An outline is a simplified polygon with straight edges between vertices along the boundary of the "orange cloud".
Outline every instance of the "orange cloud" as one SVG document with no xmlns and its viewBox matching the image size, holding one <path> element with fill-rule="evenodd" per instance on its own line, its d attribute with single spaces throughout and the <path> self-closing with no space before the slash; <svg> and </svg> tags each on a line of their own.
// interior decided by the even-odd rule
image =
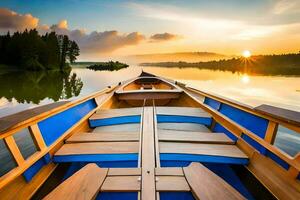
<svg viewBox="0 0 300 200">
<path fill-rule="evenodd" d="M 47 30 L 44 29 L 40 31 L 47 32 L 54 31 L 58 34 L 69 35 L 70 39 L 75 40 L 78 44 L 80 48 L 82 53 L 106 54 L 127 46 L 139 44 L 141 41 L 145 40 L 145 36 L 138 32 L 134 32 L 126 34 L 122 34 L 115 30 L 109 31 L 99 32 L 95 31 L 90 33 L 85 33 L 87 32 L 83 29 L 68 30 L 68 24 L 67 20 L 61 20 L 58 24 L 54 24 Z"/>
<path fill-rule="evenodd" d="M 4 8 L 0 8 L 0 30 L 2 30 L 9 31 L 7 30 L 14 31 L 21 31 L 27 28 L 29 29 L 36 28 L 38 25 L 39 19 L 34 17 L 30 14 L 26 14 L 22 15 L 8 9 Z"/>
<path fill-rule="evenodd" d="M 166 41 L 178 39 L 180 38 L 180 36 L 173 34 L 169 33 L 165 32 L 167 33 L 159 33 L 155 34 L 150 37 L 150 41 L 153 42 Z"/>
</svg>

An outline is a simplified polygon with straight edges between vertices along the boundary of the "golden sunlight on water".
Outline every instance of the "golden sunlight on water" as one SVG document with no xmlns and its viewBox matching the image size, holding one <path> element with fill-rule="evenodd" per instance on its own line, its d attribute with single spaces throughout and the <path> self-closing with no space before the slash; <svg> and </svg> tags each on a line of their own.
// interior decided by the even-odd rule
<svg viewBox="0 0 300 200">
<path fill-rule="evenodd" d="M 268 104 L 293 110 L 300 111 L 300 94 L 299 89 L 300 81 L 300 77 L 276 76 L 255 76 L 248 74 L 241 74 L 224 71 L 202 70 L 195 68 L 176 68 L 154 67 L 144 67 L 143 70 L 152 73 L 185 83 L 192 87 L 208 92 L 212 93 L 236 100 L 248 105 L 255 106 L 262 104 Z M 30 79 L 37 77 L 39 81 L 28 81 L 26 77 L 21 86 L 20 85 L 10 81 L 10 85 L 11 89 L 9 91 L 0 89 L 0 116 L 11 114 L 23 110 L 40 105 L 46 104 L 58 100 L 79 98 L 100 90 L 105 87 L 137 76 L 141 73 L 142 69 L 143 68 L 135 66 L 113 72 L 107 71 L 94 71 L 83 68 L 73 68 L 72 73 L 76 73 L 78 78 L 83 84 L 79 94 L 68 97 L 63 93 L 59 93 L 58 88 L 53 81 L 47 82 L 40 81 L 40 76 L 29 75 Z M 2 82 L 6 82 L 11 79 L 9 75 L 5 75 Z M 24 87 L 27 95 L 24 95 Z M 35 84 L 35 88 L 32 88 L 33 84 Z M 15 76 L 13 73 L 11 76 Z"/>
<path fill-rule="evenodd" d="M 257 106 L 263 104 L 267 104 L 276 106 L 297 111 L 300 111 L 300 93 L 296 91 L 299 90 L 300 81 L 300 77 L 278 76 L 258 76 L 221 71 L 201 70 L 194 68 L 186 68 L 182 69 L 174 68 L 148 67 L 143 69 L 149 72 L 155 73 L 162 76 L 172 78 L 185 83 L 192 87 L 208 92 L 212 93 L 236 100 L 251 106 Z"/>
<path fill-rule="evenodd" d="M 250 82 L 250 79 L 248 75 L 246 74 L 244 75 L 242 75 L 241 80 L 242 83 L 247 84 Z"/>
</svg>

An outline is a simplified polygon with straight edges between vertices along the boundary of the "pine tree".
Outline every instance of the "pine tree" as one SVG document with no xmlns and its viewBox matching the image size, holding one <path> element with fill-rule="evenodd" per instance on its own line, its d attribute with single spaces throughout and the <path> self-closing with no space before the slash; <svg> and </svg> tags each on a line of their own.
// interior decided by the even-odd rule
<svg viewBox="0 0 300 200">
<path fill-rule="evenodd" d="M 80 52 L 79 48 L 76 42 L 75 41 L 71 41 L 70 44 L 69 48 L 68 57 L 70 63 L 74 63 L 75 61 L 77 56 L 79 56 L 79 52 Z"/>
</svg>

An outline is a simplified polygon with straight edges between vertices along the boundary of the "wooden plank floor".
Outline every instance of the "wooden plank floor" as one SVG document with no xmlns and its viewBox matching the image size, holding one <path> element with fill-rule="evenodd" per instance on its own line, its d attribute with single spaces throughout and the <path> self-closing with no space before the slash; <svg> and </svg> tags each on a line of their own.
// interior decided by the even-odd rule
<svg viewBox="0 0 300 200">
<path fill-rule="evenodd" d="M 226 144 L 234 144 L 234 141 L 232 140 L 227 136 L 223 133 L 200 132 L 181 131 L 173 130 L 172 130 L 159 130 L 158 133 L 159 141 L 172 142 L 188 142 L 199 143 Z"/>
<path fill-rule="evenodd" d="M 77 134 L 72 136 L 66 140 L 66 143 L 75 143 L 94 142 L 122 142 L 128 141 L 126 142 L 135 141 L 139 142 L 139 132 L 101 132 L 97 133 L 85 133 Z"/>
</svg>

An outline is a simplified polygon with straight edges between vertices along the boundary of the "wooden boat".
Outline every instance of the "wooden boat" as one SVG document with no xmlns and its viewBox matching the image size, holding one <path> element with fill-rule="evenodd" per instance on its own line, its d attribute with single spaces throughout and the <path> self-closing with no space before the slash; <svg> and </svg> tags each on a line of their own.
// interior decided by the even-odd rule
<svg viewBox="0 0 300 200">
<path fill-rule="evenodd" d="M 240 103 L 188 87 L 181 83 L 143 72 L 140 76 L 107 88 L 90 96 L 71 102 L 59 102 L 35 108 L 5 117 L 0 119 L 0 137 L 15 164 L 0 177 L 0 199 L 152 199 L 280 199 L 300 199 L 300 154 L 293 157 L 274 146 L 274 141 L 278 127 L 282 126 L 300 134 L 300 113 L 264 105 L 253 108 Z M 28 134 L 37 150 L 30 155 L 24 155 L 23 148 L 17 136 L 23 131 Z"/>
</svg>

